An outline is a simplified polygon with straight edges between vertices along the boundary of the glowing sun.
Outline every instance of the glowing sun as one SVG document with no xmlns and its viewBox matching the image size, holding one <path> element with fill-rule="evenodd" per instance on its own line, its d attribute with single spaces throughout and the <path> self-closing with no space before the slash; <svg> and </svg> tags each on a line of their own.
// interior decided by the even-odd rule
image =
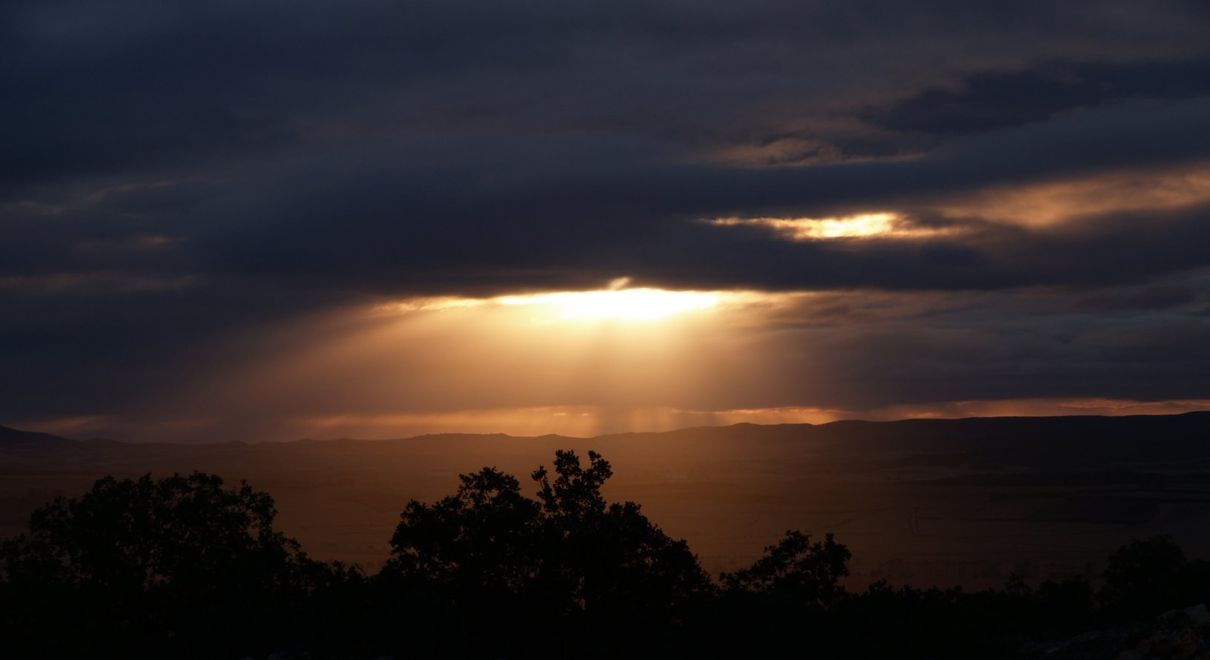
<svg viewBox="0 0 1210 660">
<path fill-rule="evenodd" d="M 533 306 L 549 308 L 555 317 L 570 320 L 592 320 L 615 319 L 633 321 L 650 321 L 717 306 L 721 301 L 721 295 L 711 292 L 689 291 L 674 291 L 651 288 L 628 288 L 624 289 L 596 290 L 575 292 L 557 292 L 502 296 L 495 299 L 498 303 L 508 306 Z"/>
</svg>

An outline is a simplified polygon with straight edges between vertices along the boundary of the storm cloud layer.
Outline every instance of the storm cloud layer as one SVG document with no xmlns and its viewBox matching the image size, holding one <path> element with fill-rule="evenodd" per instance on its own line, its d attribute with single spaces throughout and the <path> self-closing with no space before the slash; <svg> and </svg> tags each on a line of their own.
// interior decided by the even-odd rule
<svg viewBox="0 0 1210 660">
<path fill-rule="evenodd" d="M 596 289 L 621 276 L 639 287 L 813 295 L 765 319 L 719 359 L 734 388 L 624 402 L 695 410 L 811 406 L 850 410 L 970 400 L 1101 397 L 1143 401 L 1210 397 L 1210 30 L 1210 11 L 1203 2 L 524 2 L 177 2 L 18 0 L 0 5 L 0 372 L 0 421 L 159 415 L 243 420 L 261 413 L 171 394 L 232 377 L 253 359 L 323 331 L 319 319 L 400 299 Z M 360 408 L 369 413 L 592 403 L 602 392 L 575 387 L 522 400 L 488 395 L 463 383 L 435 393 L 391 381 L 389 394 L 348 401 L 323 388 L 264 406 L 271 419 Z M 893 213 L 903 227 L 936 229 L 926 238 L 871 237 L 797 241 L 749 218 L 840 218 L 869 213 Z M 441 379 L 403 359 L 411 383 Z"/>
</svg>

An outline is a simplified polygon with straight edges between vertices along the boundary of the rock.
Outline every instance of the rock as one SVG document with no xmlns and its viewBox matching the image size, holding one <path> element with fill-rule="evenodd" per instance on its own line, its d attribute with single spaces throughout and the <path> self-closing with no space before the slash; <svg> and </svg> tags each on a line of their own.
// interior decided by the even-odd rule
<svg viewBox="0 0 1210 660">
<path fill-rule="evenodd" d="M 1210 610 L 1204 603 L 1187 608 L 1166 612 L 1149 621 L 1088 632 L 1065 641 L 1046 645 L 1027 645 L 1022 657 L 1055 660 L 1089 660 L 1112 657 L 1118 660 L 1210 660 Z"/>
</svg>

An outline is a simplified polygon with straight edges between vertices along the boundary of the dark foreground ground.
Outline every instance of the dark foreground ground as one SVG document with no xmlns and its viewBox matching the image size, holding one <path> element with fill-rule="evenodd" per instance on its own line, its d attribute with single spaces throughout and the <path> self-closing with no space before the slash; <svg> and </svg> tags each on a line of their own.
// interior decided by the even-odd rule
<svg viewBox="0 0 1210 660">
<path fill-rule="evenodd" d="M 1107 555 L 1131 539 L 1169 533 L 1192 557 L 1210 557 L 1210 412 L 1176 416 L 918 420 L 886 423 L 842 422 L 827 425 L 737 426 L 591 438 L 448 435 L 384 441 L 303 441 L 275 444 L 143 445 L 59 438 L 0 429 L 0 537 L 23 530 L 30 512 L 56 495 L 78 495 L 103 475 L 129 476 L 199 470 L 223 475 L 229 482 L 244 479 L 275 496 L 280 513 L 278 526 L 316 558 L 355 561 L 373 572 L 387 558 L 389 538 L 408 499 L 434 500 L 455 490 L 458 474 L 491 465 L 522 477 L 549 458 L 555 448 L 597 449 L 613 464 L 616 476 L 605 486 L 608 498 L 641 502 L 645 513 L 674 538 L 685 538 L 711 573 L 746 566 L 787 529 L 833 533 L 853 551 L 851 586 L 858 588 L 882 577 L 894 584 L 1001 586 L 1011 572 L 1029 579 L 1061 574 L 1093 574 Z"/>
</svg>

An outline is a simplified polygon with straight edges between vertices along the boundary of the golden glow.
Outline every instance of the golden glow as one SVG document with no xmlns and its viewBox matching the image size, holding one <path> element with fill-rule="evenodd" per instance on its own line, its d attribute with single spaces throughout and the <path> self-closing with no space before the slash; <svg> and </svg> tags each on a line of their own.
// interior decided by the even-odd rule
<svg viewBox="0 0 1210 660">
<path fill-rule="evenodd" d="M 916 239 L 933 237 L 952 233 L 955 229 L 913 226 L 898 214 L 889 212 L 878 212 L 846 216 L 815 218 L 774 218 L 770 217 L 750 218 L 719 218 L 708 221 L 714 226 L 738 226 L 751 225 L 767 227 L 788 239 L 796 241 L 810 241 L 844 239 Z"/>
<path fill-rule="evenodd" d="M 374 307 L 373 311 L 381 313 L 402 313 L 426 311 L 435 311 L 479 307 L 490 303 L 490 299 L 478 298 L 463 298 L 448 296 L 441 297 L 415 297 L 378 305 Z"/>
<path fill-rule="evenodd" d="M 1073 218 L 1105 214 L 1176 210 L 1210 203 L 1210 163 L 1201 162 L 1167 169 L 1113 172 L 1060 181 L 992 188 L 939 201 L 935 207 L 945 215 L 956 218 L 978 217 L 1000 222 L 1039 227 L 1053 226 Z"/>
<path fill-rule="evenodd" d="M 406 299 L 376 306 L 373 310 L 380 313 L 402 313 L 451 310 L 492 306 L 530 312 L 530 319 L 545 321 L 608 321 L 652 322 L 707 311 L 726 304 L 772 301 L 779 296 L 749 291 L 682 291 L 645 287 L 630 287 L 628 278 L 620 278 L 610 282 L 610 288 L 584 291 L 562 291 L 504 295 L 487 298 L 434 297 Z"/>
<path fill-rule="evenodd" d="M 566 320 L 591 320 L 614 319 L 632 321 L 648 321 L 664 319 L 671 316 L 708 309 L 717 306 L 721 300 L 720 294 L 694 291 L 671 291 L 649 288 L 631 288 L 631 289 L 544 293 L 536 294 L 503 296 L 496 299 L 500 304 L 508 306 L 522 306 L 548 309 L 553 315 Z"/>
</svg>

